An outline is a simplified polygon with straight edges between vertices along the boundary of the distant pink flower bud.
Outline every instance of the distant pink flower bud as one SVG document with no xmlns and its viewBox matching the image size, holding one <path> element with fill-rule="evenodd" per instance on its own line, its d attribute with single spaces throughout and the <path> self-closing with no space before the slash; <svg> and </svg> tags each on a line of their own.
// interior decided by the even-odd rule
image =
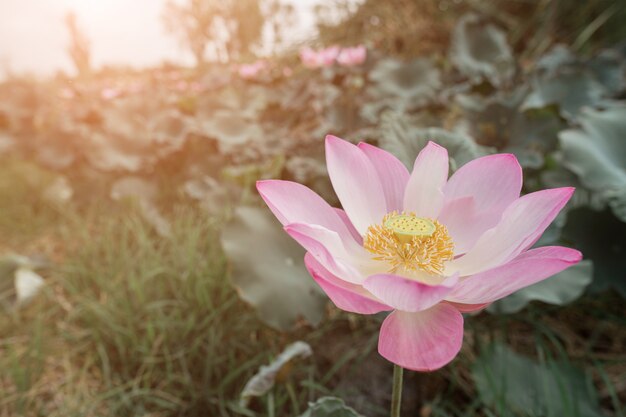
<svg viewBox="0 0 626 417">
<path fill-rule="evenodd" d="M 238 66 L 237 70 L 240 77 L 246 79 L 252 79 L 258 77 L 259 73 L 260 73 L 267 68 L 267 62 L 263 60 L 259 60 L 251 64 L 242 64 Z"/>
<path fill-rule="evenodd" d="M 109 87 L 105 87 L 101 92 L 101 97 L 105 100 L 111 100 L 116 98 L 120 96 L 121 94 L 121 90 L 117 88 Z"/>
<path fill-rule="evenodd" d="M 340 65 L 345 66 L 355 66 L 363 64 L 365 62 L 367 55 L 367 51 L 364 45 L 359 45 L 359 46 L 348 48 L 343 48 L 337 57 L 337 61 Z"/>
</svg>

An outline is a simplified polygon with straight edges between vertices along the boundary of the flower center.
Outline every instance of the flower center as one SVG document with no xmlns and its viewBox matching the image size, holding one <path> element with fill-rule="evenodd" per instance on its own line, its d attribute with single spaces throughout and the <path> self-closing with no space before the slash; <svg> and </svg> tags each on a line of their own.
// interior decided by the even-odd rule
<svg viewBox="0 0 626 417">
<path fill-rule="evenodd" d="M 364 238 L 364 248 L 375 255 L 374 259 L 388 263 L 390 267 L 390 272 L 405 271 L 405 272 L 420 271 L 435 275 L 442 275 L 445 263 L 453 258 L 454 254 L 453 250 L 454 245 L 445 226 L 434 220 L 418 217 L 411 213 L 403 213 L 391 212 L 384 217 L 382 224 L 370 226 Z"/>
</svg>

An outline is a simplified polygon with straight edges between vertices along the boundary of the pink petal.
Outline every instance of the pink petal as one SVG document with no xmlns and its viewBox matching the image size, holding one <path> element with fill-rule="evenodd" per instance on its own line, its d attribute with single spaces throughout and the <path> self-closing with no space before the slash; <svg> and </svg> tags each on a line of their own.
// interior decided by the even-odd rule
<svg viewBox="0 0 626 417">
<path fill-rule="evenodd" d="M 511 154 L 498 154 L 483 157 L 470 161 L 455 172 L 450 178 L 443 190 L 446 203 L 450 202 L 463 197 L 473 197 L 477 211 L 492 210 L 501 212 L 519 197 L 522 186 L 522 170 L 515 156 Z"/>
<path fill-rule="evenodd" d="M 425 311 L 413 313 L 394 311 L 384 321 L 381 328 L 378 347 L 379 353 L 388 360 L 404 368 L 416 371 L 432 371 L 447 365 L 458 353 L 462 345 L 463 335 L 463 316 L 454 307 L 446 303 L 440 303 Z"/>
<path fill-rule="evenodd" d="M 443 206 L 443 188 L 447 180 L 449 164 L 447 150 L 433 142 L 429 142 L 419 154 L 416 159 L 415 164 L 406 188 L 404 198 L 404 211 L 413 212 L 419 217 L 437 218 Z"/>
<path fill-rule="evenodd" d="M 408 171 L 402 162 L 401 162 L 394 156 L 388 152 L 377 147 L 362 142 L 358 146 L 365 154 L 369 159 L 377 172 L 384 192 L 387 204 L 387 211 L 396 211 L 401 212 L 403 209 L 404 192 L 410 176 Z"/>
<path fill-rule="evenodd" d="M 455 244 L 455 251 L 456 255 L 468 252 L 484 232 L 498 224 L 504 210 L 519 197 L 522 184 L 522 170 L 514 155 L 508 154 L 499 154 L 479 158 L 466 164 L 453 174 L 443 189 L 444 195 L 444 206 L 438 220 L 446 226 Z"/>
<path fill-rule="evenodd" d="M 376 170 L 370 160 L 363 151 L 353 144 L 330 135 L 326 139 L 326 156 L 328 172 L 334 189 L 343 207 L 351 221 L 360 234 L 365 234 L 369 226 L 380 223 L 387 212 L 385 196 Z"/>
<path fill-rule="evenodd" d="M 438 220 L 447 228 L 451 238 L 454 243 L 454 249 L 455 255 L 465 254 L 474 245 L 478 237 L 488 229 L 498 223 L 499 216 L 481 216 L 476 210 L 473 197 L 462 197 L 445 204 L 439 216 Z"/>
<path fill-rule="evenodd" d="M 542 247 L 527 251 L 505 265 L 468 277 L 457 284 L 446 300 L 457 303 L 476 304 L 489 303 L 509 295 L 518 290 L 543 280 L 579 262 L 582 258 L 582 254 L 578 250 L 562 247 Z"/>
<path fill-rule="evenodd" d="M 500 265 L 512 259 L 535 242 L 553 220 L 570 198 L 574 190 L 570 187 L 544 190 L 525 195 L 514 202 L 505 210 L 498 225 L 484 233 L 478 240 L 471 250 L 464 255 L 448 264 L 447 275 L 460 271 L 461 276 L 472 275 Z"/>
<path fill-rule="evenodd" d="M 447 228 L 454 244 L 454 251 L 456 256 L 466 253 L 474 246 L 480 236 L 488 230 L 494 227 L 500 220 L 502 213 L 490 210 L 484 211 L 478 211 L 474 202 L 474 197 L 461 197 L 445 205 L 441 212 L 438 220 Z"/>
<path fill-rule="evenodd" d="M 370 261 L 369 258 L 362 257 L 357 253 L 349 251 L 344 245 L 337 233 L 323 228 L 319 226 L 302 224 L 290 224 L 285 227 L 285 231 L 295 240 L 301 245 L 319 262 L 336 276 L 348 282 L 359 284 L 365 279 L 364 275 L 360 273 L 358 266 L 364 266 Z"/>
<path fill-rule="evenodd" d="M 364 314 L 374 314 L 383 311 L 388 311 L 392 308 L 375 300 L 360 286 L 348 283 L 336 277 L 321 265 L 310 253 L 305 254 L 305 264 L 310 274 L 337 307 L 343 310 L 355 313 Z"/>
<path fill-rule="evenodd" d="M 319 196 L 307 187 L 291 181 L 271 180 L 257 181 L 257 190 L 274 214 L 282 224 L 299 223 L 315 224 L 337 232 L 344 241 L 353 240 L 349 230 L 334 208 L 329 205 Z"/>
<path fill-rule="evenodd" d="M 366 278 L 363 285 L 368 291 L 381 300 L 395 309 L 407 312 L 416 312 L 426 310 L 444 299 L 452 290 L 458 279 L 457 275 L 447 278 L 441 285 L 430 285 L 414 280 L 391 274 L 378 274 Z"/>
<path fill-rule="evenodd" d="M 363 245 L 363 239 L 362 237 L 351 222 L 344 210 L 343 210 L 339 208 L 335 208 L 336 213 L 337 213 L 348 229 L 350 233 L 354 239 L 359 245 Z"/>
</svg>

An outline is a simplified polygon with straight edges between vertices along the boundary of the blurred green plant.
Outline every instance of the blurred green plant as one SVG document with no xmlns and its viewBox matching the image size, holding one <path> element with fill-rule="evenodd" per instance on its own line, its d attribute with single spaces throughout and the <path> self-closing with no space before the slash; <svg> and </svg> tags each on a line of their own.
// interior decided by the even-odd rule
<svg viewBox="0 0 626 417">
<path fill-rule="evenodd" d="M 232 221 L 223 228 L 221 239 L 224 250 L 232 265 L 231 279 L 240 296 L 254 307 L 262 320 L 274 328 L 285 331 L 290 330 L 302 319 L 316 326 L 322 319 L 327 301 L 320 289 L 310 277 L 304 266 L 304 250 L 287 235 L 267 209 L 263 208 L 242 206 L 235 209 Z"/>
<path fill-rule="evenodd" d="M 559 417 L 563 416 L 580 417 L 600 417 L 604 415 L 599 408 L 597 394 L 588 375 L 568 363 L 562 363 L 548 360 L 538 364 L 527 358 L 519 355 L 504 345 L 494 344 L 484 349 L 472 368 L 472 374 L 482 400 L 485 404 L 493 407 L 498 416 L 515 415 L 521 413 L 530 417 Z"/>
</svg>

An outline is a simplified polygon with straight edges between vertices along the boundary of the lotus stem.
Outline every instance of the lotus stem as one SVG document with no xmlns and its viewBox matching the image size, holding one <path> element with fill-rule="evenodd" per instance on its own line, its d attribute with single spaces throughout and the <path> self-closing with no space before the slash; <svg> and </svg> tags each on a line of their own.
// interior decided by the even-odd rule
<svg viewBox="0 0 626 417">
<path fill-rule="evenodd" d="M 401 403 L 403 383 L 403 367 L 394 364 L 393 381 L 392 395 L 391 412 L 391 417 L 400 417 Z"/>
</svg>

